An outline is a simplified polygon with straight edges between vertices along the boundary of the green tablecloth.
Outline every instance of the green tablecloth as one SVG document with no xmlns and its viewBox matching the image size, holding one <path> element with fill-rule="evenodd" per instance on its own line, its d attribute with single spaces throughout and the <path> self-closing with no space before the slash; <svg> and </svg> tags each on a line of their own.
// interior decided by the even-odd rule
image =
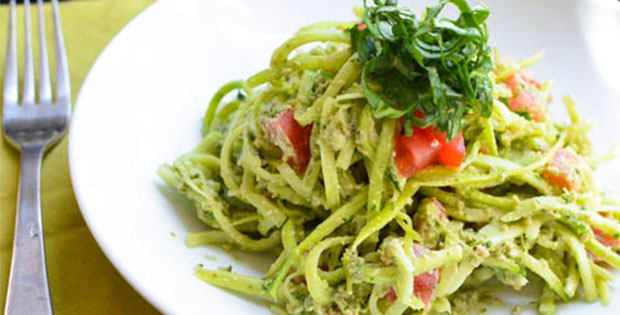
<svg viewBox="0 0 620 315">
<path fill-rule="evenodd" d="M 67 137 L 44 158 L 42 176 L 42 208 L 48 273 L 54 310 L 58 314 L 149 314 L 157 312 L 132 289 L 113 267 L 97 245 L 83 220 L 74 197 L 68 168 Z M 81 84 L 96 58 L 116 33 L 137 14 L 154 0 L 74 0 L 61 3 L 61 15 L 71 73 L 71 79 L 74 101 Z M 3 310 L 8 280 L 14 227 L 19 161 L 19 154 L 1 139 L 0 149 L 0 306 Z M 4 72 L 8 6 L 2 5 L 0 11 L 0 74 Z M 18 16 L 21 22 L 21 10 Z M 52 28 L 48 25 L 48 33 Z"/>
</svg>

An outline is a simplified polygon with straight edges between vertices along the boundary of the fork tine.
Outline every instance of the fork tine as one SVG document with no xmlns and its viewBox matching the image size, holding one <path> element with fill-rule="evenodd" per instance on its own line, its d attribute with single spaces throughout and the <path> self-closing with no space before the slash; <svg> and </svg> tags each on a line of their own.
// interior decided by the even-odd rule
<svg viewBox="0 0 620 315">
<path fill-rule="evenodd" d="M 56 66 L 57 77 L 56 86 L 56 99 L 58 104 L 62 106 L 71 106 L 71 96 L 70 81 L 68 65 L 61 25 L 60 16 L 58 6 L 58 0 L 52 0 L 55 44 Z"/>
<path fill-rule="evenodd" d="M 25 41 L 24 45 L 25 53 L 24 67 L 23 88 L 22 101 L 23 105 L 33 105 L 35 100 L 34 73 L 33 57 L 32 40 L 31 28 L 30 9 L 30 0 L 24 0 L 24 14 L 25 36 Z"/>
<path fill-rule="evenodd" d="M 39 43 L 39 103 L 46 103 L 51 102 L 51 87 L 49 69 L 49 63 L 47 49 L 47 45 L 45 33 L 44 11 L 43 6 L 43 0 L 38 0 L 38 21 Z"/>
<path fill-rule="evenodd" d="M 18 75 L 17 68 L 16 19 L 16 9 L 15 0 L 11 0 L 10 4 L 9 21 L 9 30 L 7 48 L 7 53 L 5 71 L 3 93 L 3 100 L 4 106 L 16 106 L 18 99 Z"/>
</svg>

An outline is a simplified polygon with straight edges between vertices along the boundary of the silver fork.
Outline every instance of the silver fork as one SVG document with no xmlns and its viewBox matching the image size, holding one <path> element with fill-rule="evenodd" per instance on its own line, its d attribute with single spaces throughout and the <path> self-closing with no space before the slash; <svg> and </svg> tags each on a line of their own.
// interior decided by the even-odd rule
<svg viewBox="0 0 620 315">
<path fill-rule="evenodd" d="M 21 165 L 12 261 L 4 314 L 52 314 L 52 309 L 46 270 L 41 217 L 40 186 L 41 161 L 44 154 L 62 138 L 68 126 L 71 110 L 71 93 L 68 67 L 61 26 L 57 0 L 52 0 L 54 37 L 56 62 L 56 82 L 55 103 L 52 98 L 44 25 L 43 7 L 42 0 L 38 0 L 39 50 L 39 84 L 38 103 L 35 98 L 34 68 L 30 16 L 30 0 L 24 0 L 25 50 L 24 71 L 21 104 L 19 102 L 16 24 L 16 7 L 15 0 L 10 1 L 9 31 L 3 95 L 3 129 L 5 137 L 13 146 L 21 152 Z"/>
</svg>

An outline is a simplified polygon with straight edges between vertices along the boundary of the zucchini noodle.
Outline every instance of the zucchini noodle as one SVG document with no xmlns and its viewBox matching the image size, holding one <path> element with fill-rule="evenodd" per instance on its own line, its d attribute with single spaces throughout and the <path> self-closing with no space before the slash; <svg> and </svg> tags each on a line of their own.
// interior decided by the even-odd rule
<svg viewBox="0 0 620 315">
<path fill-rule="evenodd" d="M 556 303 L 577 299 L 580 286 L 586 301 L 602 300 L 607 305 L 611 295 L 607 282 L 613 278 L 610 268 L 620 269 L 620 201 L 602 193 L 592 177 L 595 166 L 605 159 L 593 154 L 587 135 L 588 125 L 580 118 L 574 101 L 569 97 L 563 98 L 571 121 L 565 124 L 551 120 L 547 111 L 551 83 L 540 84 L 525 75 L 525 68 L 542 59 L 542 53 L 522 62 L 501 60 L 496 52 L 491 76 L 493 107 L 488 118 L 476 112 L 466 112 L 461 130 L 465 151 L 464 161 L 453 168 L 438 163 L 416 170 L 412 177 L 403 176 L 395 152 L 400 149 L 395 138 L 403 134 L 403 120 L 375 117 L 363 85 L 361 56 L 352 49 L 350 29 L 358 23 L 328 22 L 306 26 L 274 51 L 269 68 L 246 79 L 227 83 L 214 94 L 203 121 L 203 142 L 171 164 L 161 166 L 158 173 L 166 182 L 193 201 L 199 219 L 205 223 L 205 231 L 187 234 L 186 243 L 189 247 L 212 245 L 274 254 L 273 264 L 262 279 L 220 270 L 196 269 L 196 276 L 213 285 L 268 302 L 275 314 L 413 314 L 418 311 L 461 312 L 483 306 L 489 293 L 486 281 L 495 281 L 517 290 L 526 285 L 542 284 L 538 310 L 540 314 L 555 314 Z M 516 109 L 517 94 L 528 88 L 532 101 L 524 111 Z M 473 297 L 463 310 L 462 297 Z M 510 83 L 522 77 L 521 87 Z M 306 132 L 308 141 L 296 139 Z M 567 165 L 557 163 L 569 158 Z"/>
</svg>

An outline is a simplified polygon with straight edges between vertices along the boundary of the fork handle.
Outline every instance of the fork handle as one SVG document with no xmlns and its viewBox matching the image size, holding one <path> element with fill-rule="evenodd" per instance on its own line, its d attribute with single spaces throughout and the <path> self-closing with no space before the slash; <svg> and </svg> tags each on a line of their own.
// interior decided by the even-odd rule
<svg viewBox="0 0 620 315">
<path fill-rule="evenodd" d="M 10 277 L 5 308 L 5 315 L 40 314 L 52 314 L 51 302 L 46 272 L 41 213 L 40 188 L 40 180 L 41 164 L 43 153 L 43 145 L 22 145 L 21 154 L 21 165 L 17 209 Z"/>
</svg>

